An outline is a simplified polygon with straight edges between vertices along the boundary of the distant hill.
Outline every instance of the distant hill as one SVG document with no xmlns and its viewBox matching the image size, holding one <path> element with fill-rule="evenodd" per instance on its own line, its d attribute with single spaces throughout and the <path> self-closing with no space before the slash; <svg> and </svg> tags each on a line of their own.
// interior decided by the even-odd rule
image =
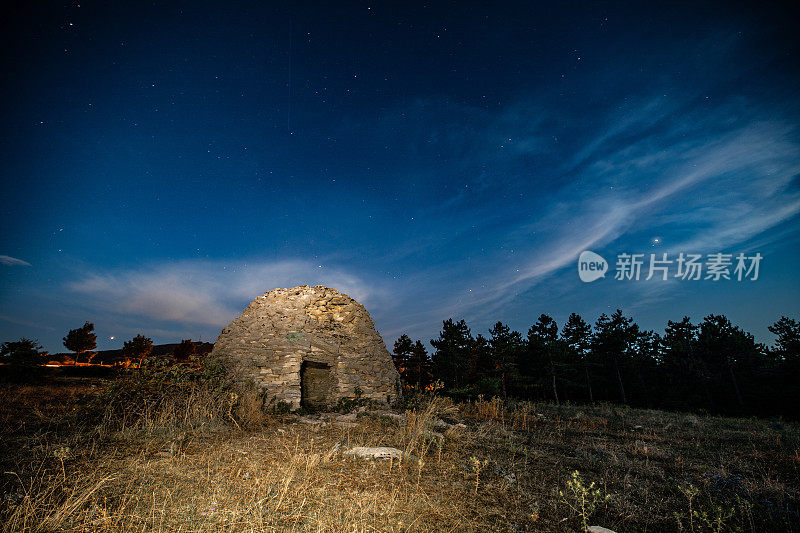
<svg viewBox="0 0 800 533">
<path fill-rule="evenodd" d="M 122 349 L 117 349 L 113 350 L 104 350 L 98 351 L 96 356 L 92 359 L 92 363 L 99 364 L 114 364 L 124 360 Z M 170 343 L 168 344 L 154 345 L 153 350 L 149 357 L 170 357 L 179 343 Z M 72 351 L 65 353 L 58 353 L 49 355 L 48 360 L 55 362 L 72 361 L 75 355 Z M 213 347 L 213 343 L 205 342 L 195 342 L 196 353 L 201 356 L 210 353 Z"/>
</svg>

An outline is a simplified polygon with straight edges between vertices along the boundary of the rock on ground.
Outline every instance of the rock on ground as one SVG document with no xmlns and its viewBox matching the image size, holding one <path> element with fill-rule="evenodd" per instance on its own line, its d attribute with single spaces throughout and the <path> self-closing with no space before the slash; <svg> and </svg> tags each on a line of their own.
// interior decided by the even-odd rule
<svg viewBox="0 0 800 533">
<path fill-rule="evenodd" d="M 402 459 L 403 453 L 402 451 L 396 448 L 388 447 L 355 447 L 343 453 L 347 456 L 353 456 L 368 459 Z"/>
</svg>

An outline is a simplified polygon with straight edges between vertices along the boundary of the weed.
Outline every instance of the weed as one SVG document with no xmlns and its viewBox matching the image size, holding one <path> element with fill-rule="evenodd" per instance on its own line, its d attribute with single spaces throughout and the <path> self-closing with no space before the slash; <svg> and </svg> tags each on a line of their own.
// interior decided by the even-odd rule
<svg viewBox="0 0 800 533">
<path fill-rule="evenodd" d="M 726 530 L 730 519 L 734 516 L 736 510 L 733 506 L 714 505 L 710 511 L 694 511 L 694 515 L 698 520 L 712 531 L 716 533 Z"/>
<path fill-rule="evenodd" d="M 291 404 L 283 400 L 278 400 L 273 407 L 273 413 L 280 415 L 287 414 L 291 412 Z"/>
<path fill-rule="evenodd" d="M 689 529 L 692 533 L 695 531 L 694 524 L 694 517 L 696 512 L 693 506 L 695 500 L 700 490 L 691 483 L 685 486 L 678 485 L 679 491 L 686 497 L 688 504 L 688 511 Z M 682 525 L 682 521 L 680 513 L 676 512 L 674 514 L 680 528 Z"/>
<path fill-rule="evenodd" d="M 595 512 L 598 504 L 605 502 L 610 498 L 610 494 L 604 494 L 603 491 L 592 482 L 588 485 L 585 484 L 578 470 L 574 470 L 567 482 L 567 491 L 559 491 L 559 499 L 580 517 L 584 533 L 588 531 L 588 520 Z"/>
<path fill-rule="evenodd" d="M 473 455 L 470 459 L 475 477 L 475 483 L 474 494 L 477 495 L 479 487 L 479 479 L 480 473 L 488 464 L 488 460 L 481 460 Z"/>
</svg>

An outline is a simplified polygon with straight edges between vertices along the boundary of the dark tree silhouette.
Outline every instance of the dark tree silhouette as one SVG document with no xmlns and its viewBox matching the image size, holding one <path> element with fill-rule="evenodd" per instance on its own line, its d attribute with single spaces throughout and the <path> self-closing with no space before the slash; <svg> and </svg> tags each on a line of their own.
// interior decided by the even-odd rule
<svg viewBox="0 0 800 533">
<path fill-rule="evenodd" d="M 623 377 L 623 366 L 627 361 L 630 355 L 629 351 L 632 343 L 639 334 L 638 327 L 631 318 L 625 317 L 619 308 L 610 317 L 603 313 L 597 320 L 592 341 L 592 351 L 598 359 L 604 363 L 612 375 L 611 380 L 616 380 L 620 400 L 624 405 L 628 403 Z"/>
<path fill-rule="evenodd" d="M 414 345 L 409 335 L 403 334 L 397 340 L 394 344 L 392 355 L 392 357 L 395 367 L 403 379 L 404 377 L 410 362 Z"/>
<path fill-rule="evenodd" d="M 87 321 L 81 328 L 74 329 L 69 331 L 66 337 L 63 338 L 63 344 L 67 349 L 76 353 L 76 364 L 80 355 L 87 355 L 87 362 L 91 361 L 95 354 L 96 344 L 96 335 L 94 332 L 94 324 Z"/>
<path fill-rule="evenodd" d="M 122 352 L 125 357 L 130 360 L 137 359 L 141 362 L 145 358 L 153 351 L 153 343 L 152 339 L 145 337 L 139 333 L 138 335 L 129 341 L 125 341 Z"/>
<path fill-rule="evenodd" d="M 773 403 L 778 403 L 785 406 L 797 405 L 797 400 L 800 396 L 800 322 L 783 316 L 768 329 L 777 336 L 774 348 L 770 352 L 774 365 L 773 375 L 767 378 L 767 387 L 777 388 L 776 394 L 771 399 Z"/>
<path fill-rule="evenodd" d="M 466 377 L 469 382 L 475 384 L 483 383 L 490 386 L 482 388 L 493 390 L 500 390 L 492 382 L 497 381 L 493 378 L 495 369 L 492 351 L 489 345 L 489 341 L 480 333 L 469 343 L 468 356 L 468 368 Z M 484 390 L 481 392 L 488 392 Z"/>
<path fill-rule="evenodd" d="M 665 393 L 671 404 L 677 407 L 684 407 L 688 405 L 702 405 L 709 409 L 714 408 L 709 386 L 711 376 L 705 361 L 700 358 L 698 352 L 697 340 L 698 326 L 692 324 L 689 317 L 684 317 L 680 322 L 669 321 L 661 341 L 661 363 L 664 371 Z"/>
<path fill-rule="evenodd" d="M 593 404 L 594 400 L 592 385 L 592 381 L 590 375 L 590 369 L 593 365 L 590 358 L 591 333 L 592 335 L 591 327 L 581 316 L 575 313 L 571 313 L 563 327 L 561 337 L 566 344 L 570 360 L 577 361 L 584 375 L 589 402 Z"/>
<path fill-rule="evenodd" d="M 554 401 L 559 405 L 560 401 L 558 390 L 557 367 L 561 365 L 565 344 L 558 339 L 558 326 L 554 319 L 546 314 L 542 314 L 534 325 L 530 327 L 527 336 L 527 344 L 528 352 L 533 360 L 539 361 L 544 368 L 552 389 Z"/>
<path fill-rule="evenodd" d="M 635 386 L 634 390 L 636 403 L 651 408 L 656 400 L 652 385 L 657 379 L 657 367 L 660 356 L 659 352 L 661 339 L 658 334 L 650 330 L 642 331 L 636 325 L 629 340 L 628 358 L 629 372 Z"/>
<path fill-rule="evenodd" d="M 407 335 L 403 334 L 395 343 L 392 355 L 393 360 L 403 382 L 406 386 L 421 390 L 432 382 L 431 361 L 424 344 L 419 340 L 415 342 Z"/>
<path fill-rule="evenodd" d="M 190 339 L 183 339 L 176 347 L 173 352 L 173 356 L 175 360 L 180 361 L 185 361 L 187 360 L 196 353 L 196 346 L 194 342 Z"/>
<path fill-rule="evenodd" d="M 401 375 L 409 386 L 423 387 L 427 380 L 440 379 L 445 385 L 444 393 L 460 399 L 474 398 L 481 394 L 520 399 L 551 399 L 555 402 L 597 400 L 625 403 L 636 407 L 700 410 L 722 414 L 800 417 L 796 399 L 800 394 L 800 321 L 783 316 L 768 329 L 776 335 L 775 345 L 769 349 L 755 342 L 751 334 L 734 325 L 723 315 L 708 315 L 700 324 L 693 324 L 689 318 L 668 322 L 663 335 L 641 328 L 618 308 L 612 315 L 601 314 L 593 328 L 577 314 L 571 314 L 559 334 L 555 319 L 543 313 L 529 330 L 525 340 L 502 321 L 494 324 L 488 340 L 480 334 L 473 338 L 465 321 L 446 320 L 437 339 L 430 340 L 434 350 L 430 373 L 420 372 L 426 355 L 421 344 L 403 335 L 395 345 L 395 359 L 403 362 Z"/>
<path fill-rule="evenodd" d="M 414 385 L 417 390 L 421 390 L 432 382 L 430 358 L 426 349 L 421 340 L 417 340 L 414 345 L 411 352 L 411 356 L 409 360 L 406 375 L 406 380 L 410 383 Z"/>
<path fill-rule="evenodd" d="M 490 331 L 489 345 L 491 350 L 495 373 L 500 379 L 501 391 L 504 399 L 507 398 L 508 386 L 510 381 L 512 381 L 518 376 L 517 367 L 517 362 L 523 343 L 521 335 L 515 331 L 511 331 L 509 327 L 498 321 Z"/>
<path fill-rule="evenodd" d="M 0 357 L 6 357 L 11 361 L 17 363 L 35 364 L 44 362 L 45 357 L 49 355 L 36 341 L 22 337 L 19 341 L 9 341 L 5 342 L 0 345 Z"/>
<path fill-rule="evenodd" d="M 783 315 L 776 323 L 768 327 L 769 331 L 777 336 L 774 352 L 778 357 L 781 362 L 788 362 L 796 364 L 800 361 L 800 322 Z"/>
<path fill-rule="evenodd" d="M 464 384 L 464 379 L 468 364 L 470 346 L 474 340 L 469 329 L 464 320 L 455 322 L 451 319 L 444 321 L 439 337 L 430 341 L 435 350 L 432 356 L 432 364 L 436 377 L 442 381 L 447 388 L 458 388 Z"/>
<path fill-rule="evenodd" d="M 754 340 L 752 335 L 731 324 L 730 320 L 722 315 L 710 315 L 705 317 L 699 328 L 698 339 L 698 354 L 703 362 L 715 376 L 727 376 L 738 408 L 742 408 L 745 403 L 738 377 L 739 369 L 749 374 L 758 363 L 759 355 L 759 349 Z"/>
</svg>

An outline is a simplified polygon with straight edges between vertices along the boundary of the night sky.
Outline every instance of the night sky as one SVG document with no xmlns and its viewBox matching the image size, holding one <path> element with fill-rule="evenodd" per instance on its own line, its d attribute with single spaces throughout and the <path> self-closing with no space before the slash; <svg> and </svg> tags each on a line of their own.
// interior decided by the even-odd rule
<svg viewBox="0 0 800 533">
<path fill-rule="evenodd" d="M 95 322 L 99 348 L 116 348 L 139 332 L 159 343 L 189 338 L 211 341 L 256 296 L 276 287 L 325 284 L 352 295 L 367 307 L 389 347 L 402 332 L 426 340 L 436 336 L 444 318 L 465 318 L 476 334 L 500 320 L 523 332 L 544 312 L 562 322 L 574 310 L 590 321 L 619 307 L 646 328 L 662 331 L 668 320 L 719 313 L 771 344 L 767 326 L 783 315 L 800 315 L 800 66 L 796 12 L 778 3 L 704 2 L 678 3 L 370 3 L 82 2 L 20 2 L 5 10 L 2 29 L 0 168 L 0 341 L 35 338 L 52 352 L 63 351 L 61 337 L 87 320 Z M 758 280 L 614 279 L 614 263 L 620 253 L 678 253 L 763 255 Z M 578 279 L 577 260 L 583 250 L 598 252 L 611 266 L 605 278 L 587 284 Z"/>
</svg>

